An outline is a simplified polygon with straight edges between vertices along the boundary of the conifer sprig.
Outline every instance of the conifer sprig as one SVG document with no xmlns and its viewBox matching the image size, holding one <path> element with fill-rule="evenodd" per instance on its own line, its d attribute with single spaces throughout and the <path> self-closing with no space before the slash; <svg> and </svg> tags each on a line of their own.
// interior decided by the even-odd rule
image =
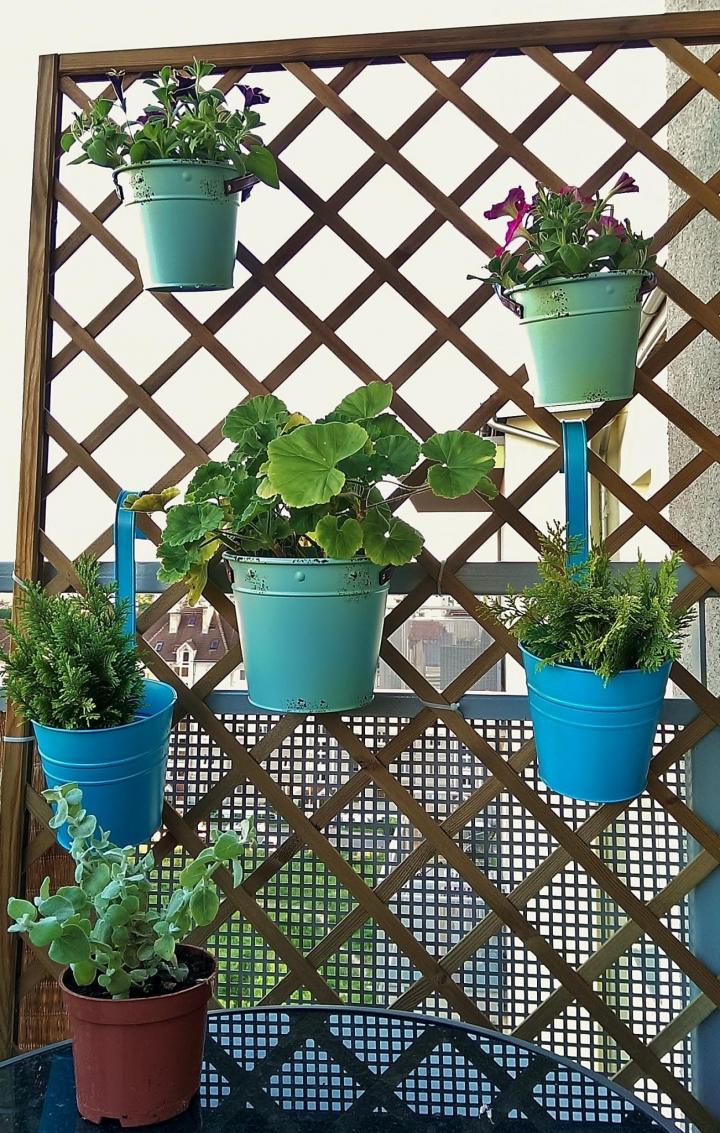
<svg viewBox="0 0 720 1133">
<path fill-rule="evenodd" d="M 125 632 L 126 602 L 112 602 L 116 587 L 100 583 L 98 561 L 84 555 L 74 564 L 84 592 L 70 595 L 48 594 L 39 583 L 25 582 L 18 609 L 8 627 L 14 645 L 10 654 L 0 651 L 0 658 L 6 667 L 5 680 L 7 695 L 26 719 L 48 726 L 66 729 L 104 728 L 126 724 L 133 719 L 143 695 L 143 677 L 136 644 Z"/>
<path fill-rule="evenodd" d="M 545 664 L 564 664 L 592 669 L 606 682 L 623 670 L 634 669 L 652 672 L 680 656 L 682 642 L 693 612 L 672 610 L 677 594 L 677 573 L 682 560 L 676 552 L 665 558 L 654 574 L 641 556 L 619 575 L 612 574 L 610 558 L 602 546 L 593 546 L 585 563 L 569 566 L 568 557 L 578 549 L 575 540 L 567 538 L 565 528 L 557 523 L 548 527 L 548 534 L 542 537 L 541 557 L 538 566 L 539 582 L 521 592 L 481 604 L 483 610 L 505 626 L 522 645 Z"/>
</svg>

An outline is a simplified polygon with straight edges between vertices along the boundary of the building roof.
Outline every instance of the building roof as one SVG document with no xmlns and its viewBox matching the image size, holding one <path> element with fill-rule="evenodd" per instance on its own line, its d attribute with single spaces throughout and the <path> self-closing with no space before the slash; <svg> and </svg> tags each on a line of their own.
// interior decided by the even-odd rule
<svg viewBox="0 0 720 1133">
<path fill-rule="evenodd" d="M 178 611 L 171 611 L 165 615 L 161 621 L 155 624 L 147 638 L 148 645 L 166 659 L 175 658 L 178 649 L 186 644 L 190 645 L 195 654 L 194 661 L 199 662 L 214 662 L 223 656 L 238 643 L 238 634 L 234 627 L 223 621 L 213 608 L 207 632 L 203 632 L 203 607 L 185 607 Z M 179 613 L 178 628 L 174 633 L 169 632 L 172 613 Z"/>
</svg>

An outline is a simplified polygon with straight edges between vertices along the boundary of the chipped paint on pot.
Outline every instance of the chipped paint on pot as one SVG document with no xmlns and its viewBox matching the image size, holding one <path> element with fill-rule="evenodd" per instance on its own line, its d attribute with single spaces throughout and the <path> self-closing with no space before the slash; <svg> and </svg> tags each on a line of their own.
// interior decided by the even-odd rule
<svg viewBox="0 0 720 1133">
<path fill-rule="evenodd" d="M 506 294 L 519 306 L 528 346 L 527 363 L 534 399 L 539 406 L 580 405 L 612 400 L 625 400 L 633 396 L 636 358 L 640 323 L 641 295 L 652 273 L 638 270 L 630 272 L 610 272 L 553 280 L 531 287 L 522 285 L 509 289 Z"/>
<path fill-rule="evenodd" d="M 250 701 L 256 706 L 274 712 L 322 713 L 351 711 L 372 701 L 389 583 L 389 571 L 362 559 L 343 560 L 258 558 L 225 556 L 230 568 Z"/>
</svg>

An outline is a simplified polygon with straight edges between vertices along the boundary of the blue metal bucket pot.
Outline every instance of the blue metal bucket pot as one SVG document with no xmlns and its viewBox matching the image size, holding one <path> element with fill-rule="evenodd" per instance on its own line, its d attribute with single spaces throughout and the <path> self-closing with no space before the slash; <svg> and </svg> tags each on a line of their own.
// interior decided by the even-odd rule
<svg viewBox="0 0 720 1133">
<path fill-rule="evenodd" d="M 246 558 L 226 557 L 233 574 L 233 586 L 250 702 L 271 712 L 349 712 L 372 701 L 389 581 L 389 571 L 362 560 Z"/>
<path fill-rule="evenodd" d="M 551 790 L 581 801 L 608 803 L 634 798 L 645 790 L 655 735 L 670 670 L 670 662 L 652 674 L 638 670 L 623 671 L 604 685 L 602 679 L 590 670 L 560 665 L 547 665 L 541 669 L 539 659 L 521 647 L 527 679 L 530 712 L 533 724 L 540 776 Z"/>
<path fill-rule="evenodd" d="M 130 724 L 100 729 L 58 729 L 33 722 L 39 755 L 48 786 L 53 788 L 74 781 L 82 788 L 84 809 L 96 816 L 101 827 L 111 833 L 113 841 L 121 845 L 137 845 L 146 843 L 162 824 L 162 811 L 170 730 L 176 693 L 168 684 L 146 679 L 143 701 L 134 720 Z M 70 845 L 65 826 L 58 833 L 58 841 L 66 848 Z"/>
</svg>

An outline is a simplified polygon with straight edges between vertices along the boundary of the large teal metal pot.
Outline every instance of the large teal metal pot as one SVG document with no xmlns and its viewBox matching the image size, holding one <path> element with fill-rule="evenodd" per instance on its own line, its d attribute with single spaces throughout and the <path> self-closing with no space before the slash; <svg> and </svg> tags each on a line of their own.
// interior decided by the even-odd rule
<svg viewBox="0 0 720 1133">
<path fill-rule="evenodd" d="M 115 170 L 114 177 L 117 189 L 126 206 L 132 210 L 138 231 L 138 255 L 144 287 L 152 291 L 212 291 L 232 288 L 236 249 L 236 236 L 238 201 L 237 192 L 254 178 L 239 179 L 232 167 L 222 164 L 166 159 L 131 165 Z"/>
<path fill-rule="evenodd" d="M 528 343 L 527 364 L 534 399 L 539 406 L 576 405 L 629 398 L 633 395 L 642 295 L 654 285 L 654 277 L 647 271 L 603 272 L 583 277 L 563 278 L 530 287 L 520 285 L 503 293 L 503 299 L 520 317 Z"/>
<path fill-rule="evenodd" d="M 169 737 L 176 694 L 172 687 L 164 683 L 145 679 L 143 700 L 133 721 L 127 725 L 98 729 L 59 729 L 32 722 L 38 749 L 48 788 L 74 782 L 82 788 L 84 809 L 96 816 L 101 827 L 111 833 L 113 841 L 121 846 L 146 844 L 161 825 Z M 68 847 L 67 827 L 56 833 L 62 846 Z"/>
<path fill-rule="evenodd" d="M 541 665 L 539 659 L 521 647 L 528 688 L 529 706 L 533 725 L 540 777 L 551 790 L 581 801 L 608 803 L 634 798 L 645 790 L 655 736 L 670 670 L 670 663 L 651 673 L 635 670 L 623 671 L 605 685 L 598 675 L 587 669 L 561 665 Z"/>
<path fill-rule="evenodd" d="M 234 594 L 250 700 L 255 706 L 275 712 L 349 712 L 372 701 L 389 583 L 389 569 L 377 567 L 364 559 L 340 560 L 253 558 L 226 557 L 232 572 Z"/>
</svg>

